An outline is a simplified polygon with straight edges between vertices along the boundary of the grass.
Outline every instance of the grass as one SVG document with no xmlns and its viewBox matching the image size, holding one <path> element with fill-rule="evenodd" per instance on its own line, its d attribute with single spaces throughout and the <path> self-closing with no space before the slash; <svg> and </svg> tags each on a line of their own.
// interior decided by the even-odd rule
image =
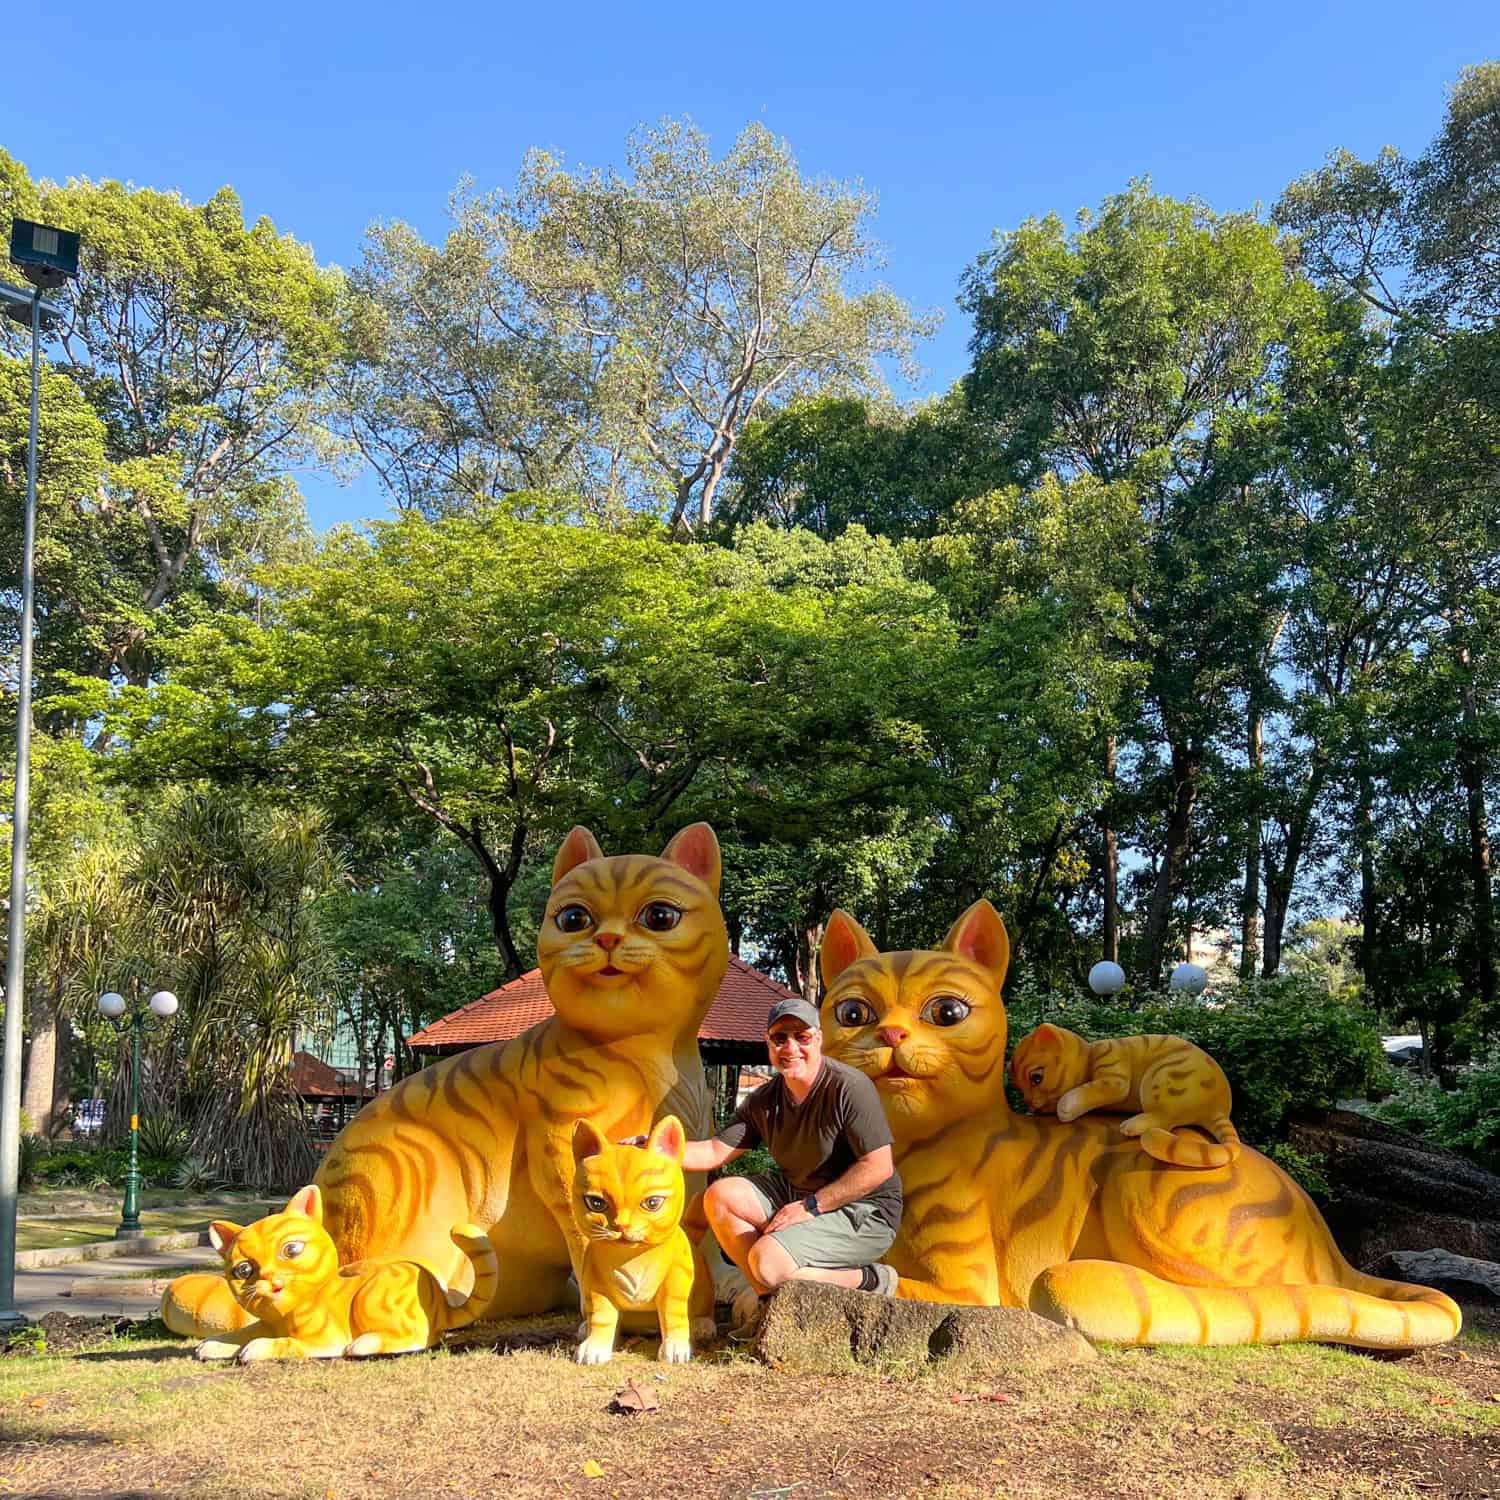
<svg viewBox="0 0 1500 1500">
<path fill-rule="evenodd" d="M 732 1347 L 704 1351 L 689 1366 L 660 1366 L 649 1341 L 626 1347 L 608 1367 L 577 1367 L 562 1324 L 538 1333 L 518 1324 L 484 1331 L 472 1345 L 392 1360 L 225 1368 L 196 1364 L 185 1344 L 160 1337 L 159 1324 L 74 1354 L 0 1359 L 0 1403 L 10 1441 L 0 1452 L 0 1490 L 36 1493 L 159 1489 L 182 1496 L 361 1498 L 397 1494 L 579 1495 L 624 1500 L 680 1495 L 805 1500 L 821 1496 L 932 1496 L 942 1500 L 1056 1500 L 1107 1495 L 1125 1500 L 1318 1500 L 1362 1496 L 1383 1500 L 1492 1495 L 1500 1482 L 1500 1342 L 1468 1333 L 1455 1345 L 1395 1360 L 1312 1346 L 1223 1350 L 1102 1350 L 1097 1361 L 1033 1378 L 1011 1373 L 956 1384 L 936 1370 L 902 1382 L 868 1375 L 815 1378 L 777 1374 Z M 650 1415 L 610 1415 L 608 1397 L 629 1379 L 654 1389 L 661 1407 Z"/>
<path fill-rule="evenodd" d="M 74 1246 L 112 1240 L 121 1214 L 117 1207 L 111 1215 L 82 1215 L 75 1217 L 17 1221 L 17 1250 Z M 142 1227 L 147 1235 L 206 1229 L 213 1212 L 200 1206 L 195 1208 L 142 1211 L 139 1216 Z"/>
</svg>

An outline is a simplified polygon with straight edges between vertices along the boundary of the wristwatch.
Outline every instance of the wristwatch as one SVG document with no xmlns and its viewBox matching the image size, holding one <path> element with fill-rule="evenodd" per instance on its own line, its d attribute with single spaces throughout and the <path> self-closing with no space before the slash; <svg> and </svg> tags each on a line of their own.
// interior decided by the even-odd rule
<svg viewBox="0 0 1500 1500">
<path fill-rule="evenodd" d="M 820 1215 L 822 1211 L 820 1209 L 815 1194 L 809 1194 L 802 1201 L 803 1206 L 811 1216 L 816 1217 Z"/>
</svg>

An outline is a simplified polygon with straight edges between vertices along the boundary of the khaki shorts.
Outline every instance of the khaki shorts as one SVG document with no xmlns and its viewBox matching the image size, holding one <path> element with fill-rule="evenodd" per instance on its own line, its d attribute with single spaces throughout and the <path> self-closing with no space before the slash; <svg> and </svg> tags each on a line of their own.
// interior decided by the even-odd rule
<svg viewBox="0 0 1500 1500">
<path fill-rule="evenodd" d="M 861 1199 L 839 1208 L 778 1231 L 772 1235 L 800 1267 L 838 1268 L 859 1267 L 878 1262 L 892 1244 L 896 1235 L 873 1204 Z M 768 1217 L 791 1201 L 800 1201 L 801 1197 L 782 1173 L 773 1171 L 750 1176 L 743 1179 L 758 1197 Z"/>
</svg>

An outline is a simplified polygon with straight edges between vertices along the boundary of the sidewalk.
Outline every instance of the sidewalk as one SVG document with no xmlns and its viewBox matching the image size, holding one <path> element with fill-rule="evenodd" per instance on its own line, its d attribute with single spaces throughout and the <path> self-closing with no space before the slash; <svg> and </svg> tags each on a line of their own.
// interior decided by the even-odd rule
<svg viewBox="0 0 1500 1500">
<path fill-rule="evenodd" d="M 140 1271 L 154 1270 L 169 1276 L 185 1265 L 201 1266 L 205 1270 L 219 1270 L 223 1262 L 211 1246 L 194 1246 L 151 1253 L 121 1256 L 105 1260 L 73 1261 L 31 1270 L 17 1269 L 14 1291 L 18 1308 L 33 1319 L 52 1311 L 80 1317 L 125 1316 L 136 1318 L 155 1317 L 158 1299 L 144 1291 L 138 1296 L 121 1295 L 117 1288 L 103 1289 L 103 1283 L 115 1283 Z M 77 1283 L 100 1282 L 101 1295 L 90 1295 L 81 1290 L 69 1296 L 70 1288 Z"/>
</svg>

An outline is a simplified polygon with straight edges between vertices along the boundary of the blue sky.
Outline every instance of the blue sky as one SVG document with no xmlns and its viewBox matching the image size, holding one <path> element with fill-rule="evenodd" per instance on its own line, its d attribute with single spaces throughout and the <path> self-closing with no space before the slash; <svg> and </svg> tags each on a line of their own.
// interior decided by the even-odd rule
<svg viewBox="0 0 1500 1500">
<path fill-rule="evenodd" d="M 1500 13 L 1492 1 L 1241 6 L 1080 4 L 895 7 L 879 5 L 593 6 L 267 4 L 250 20 L 247 8 L 78 1 L 51 9 L 41 44 L 46 67 L 34 73 L 10 64 L 0 99 L 0 143 L 39 177 L 111 177 L 204 198 L 225 183 L 330 263 L 353 264 L 372 218 L 405 218 L 433 239 L 444 230 L 448 192 L 465 173 L 482 188 L 512 184 L 524 150 L 538 144 L 589 166 L 620 161 L 629 130 L 667 115 L 688 115 L 723 147 L 752 119 L 790 140 L 806 174 L 861 179 L 881 197 L 876 230 L 889 252 L 883 280 L 917 306 L 945 309 L 944 329 L 921 353 L 927 375 L 911 395 L 942 390 L 966 368 L 967 319 L 952 305 L 960 275 L 998 229 L 1055 208 L 1067 218 L 1143 173 L 1168 194 L 1197 194 L 1219 211 L 1271 205 L 1284 185 L 1340 145 L 1367 156 L 1385 144 L 1418 151 L 1440 124 L 1446 89 L 1462 66 L 1500 55 Z M 345 487 L 310 474 L 303 481 L 315 525 L 384 513 L 385 500 L 369 479 Z"/>
</svg>

